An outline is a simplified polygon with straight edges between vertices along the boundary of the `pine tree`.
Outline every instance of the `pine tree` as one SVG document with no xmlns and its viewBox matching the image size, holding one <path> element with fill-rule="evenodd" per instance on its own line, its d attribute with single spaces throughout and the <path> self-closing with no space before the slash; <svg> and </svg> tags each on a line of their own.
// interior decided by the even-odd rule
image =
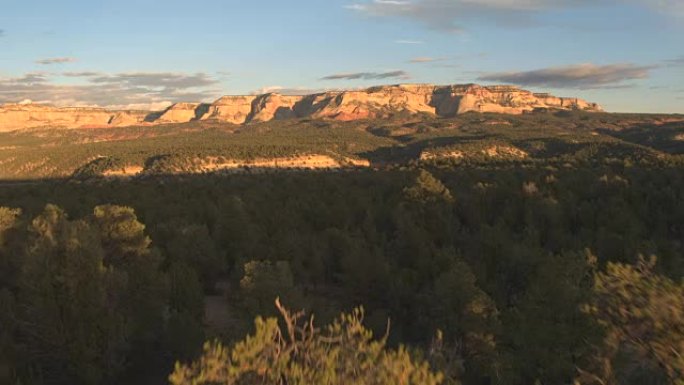
<svg viewBox="0 0 684 385">
<path fill-rule="evenodd" d="M 603 367 L 599 373 L 593 373 L 593 378 L 602 378 L 605 383 L 618 383 L 623 384 L 638 383 L 664 377 L 667 383 L 673 385 L 684 385 L 684 282 L 677 283 L 655 272 L 656 258 L 646 259 L 642 257 L 635 266 L 609 262 L 605 271 L 596 275 L 594 283 L 594 299 L 586 309 L 591 314 L 596 317 L 606 330 L 606 340 L 602 348 L 603 358 Z"/>
<path fill-rule="evenodd" d="M 302 313 L 291 314 L 276 301 L 281 315 L 282 329 L 277 318 L 257 318 L 255 322 L 256 332 L 228 349 L 219 343 L 206 343 L 203 355 L 196 361 L 187 365 L 178 363 L 169 378 L 172 385 L 252 384 L 257 383 L 268 385 L 303 385 L 307 384 L 328 385 L 437 385 L 441 383 L 443 376 L 433 372 L 425 361 L 414 358 L 404 347 L 389 349 L 386 345 L 386 336 L 378 341 L 363 325 L 363 310 L 358 309 L 350 314 L 343 314 L 334 322 L 322 330 L 315 326 L 313 317 L 302 321 Z"/>
</svg>

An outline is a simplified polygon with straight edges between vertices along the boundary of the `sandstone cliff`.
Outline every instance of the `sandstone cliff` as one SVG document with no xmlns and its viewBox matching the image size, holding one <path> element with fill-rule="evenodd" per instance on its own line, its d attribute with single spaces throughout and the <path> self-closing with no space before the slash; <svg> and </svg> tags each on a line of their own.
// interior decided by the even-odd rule
<svg viewBox="0 0 684 385">
<path fill-rule="evenodd" d="M 150 113 L 149 111 L 117 111 L 112 115 L 110 120 L 107 126 L 114 126 L 119 127 L 136 125 L 145 123 L 147 120 Z"/>
<path fill-rule="evenodd" d="M 205 115 L 200 119 L 204 120 L 211 119 L 239 124 L 244 123 L 251 114 L 253 102 L 256 100 L 256 96 L 224 96 L 209 106 L 208 110 Z"/>
<path fill-rule="evenodd" d="M 112 113 L 102 109 L 80 108 L 55 108 L 47 106 L 27 105 L 5 105 L 0 107 L 0 129 L 5 130 L 40 127 L 82 126 L 107 126 L 112 118 Z"/>
<path fill-rule="evenodd" d="M 198 103 L 176 103 L 163 112 L 160 117 L 153 121 L 158 124 L 173 123 L 184 123 L 199 119 L 205 114 L 209 105 Z"/>
<path fill-rule="evenodd" d="M 10 105 L 0 105 L 0 131 L 8 131 L 33 128 L 73 128 L 125 126 L 135 125 L 144 123 L 150 112 L 146 111 L 110 111 L 98 108 L 80 108 L 72 107 L 62 108 L 40 105 L 8 104 Z"/>
<path fill-rule="evenodd" d="M 331 119 L 345 121 L 374 118 L 388 118 L 396 115 L 424 113 L 445 117 L 449 117 L 468 112 L 488 112 L 512 114 L 520 114 L 538 109 L 552 109 L 602 111 L 599 105 L 576 98 L 561 98 L 546 94 L 535 93 L 510 86 L 497 86 L 459 85 L 439 86 L 419 84 L 374 87 L 364 90 L 329 92 L 303 96 L 287 96 L 276 94 L 241 96 L 225 96 L 211 104 L 189 103 L 177 103 L 161 113 L 149 113 L 125 111 L 113 111 L 91 108 L 59 108 L 37 105 L 10 105 L 0 106 L 0 131 L 42 127 L 115 127 L 140 124 L 158 124 L 181 123 L 199 120 L 225 122 L 236 124 L 295 118 Z"/>
</svg>

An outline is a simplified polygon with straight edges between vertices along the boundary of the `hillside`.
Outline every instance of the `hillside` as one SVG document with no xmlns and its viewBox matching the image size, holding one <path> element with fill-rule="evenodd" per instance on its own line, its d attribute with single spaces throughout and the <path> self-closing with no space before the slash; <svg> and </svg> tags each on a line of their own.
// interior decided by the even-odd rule
<svg viewBox="0 0 684 385">
<path fill-rule="evenodd" d="M 252 352 L 258 358 L 283 351 L 279 341 L 291 340 L 261 337 L 243 338 L 255 329 L 252 322 L 257 316 L 273 316 L 277 296 L 289 308 L 304 309 L 324 326 L 341 312 L 363 305 L 365 313 L 356 313 L 367 329 L 353 329 L 377 336 L 389 349 L 404 345 L 448 380 L 440 384 L 593 384 L 583 380 L 584 369 L 605 363 L 594 352 L 609 352 L 617 373 L 630 380 L 606 382 L 621 385 L 644 384 L 641 370 L 653 378 L 664 378 L 672 361 L 632 347 L 644 340 L 621 337 L 619 350 L 602 333 L 613 333 L 625 324 L 610 315 L 630 308 L 659 325 L 646 343 L 679 353 L 682 345 L 683 285 L 679 284 L 684 271 L 684 116 L 541 110 L 519 115 L 472 112 L 444 118 L 431 113 L 346 121 L 293 118 L 235 124 L 212 119 L 130 127 L 61 129 L 49 128 L 0 133 L 0 383 L 18 383 L 12 377 L 31 378 L 34 366 L 56 380 L 51 384 L 123 383 L 132 385 L 188 385 L 199 375 L 191 361 L 227 363 L 230 360 L 215 360 L 202 342 L 219 340 L 232 353 L 246 342 L 265 346 Z M 87 372 L 113 381 L 73 381 Z M 175 116 L 190 116 L 199 105 L 186 105 Z M 642 321 L 626 318 L 628 327 L 641 330 Z M 96 343 L 75 336 L 107 336 Z M 354 343 L 350 362 L 365 344 Z M 94 346 L 97 356 L 73 346 Z"/>
<path fill-rule="evenodd" d="M 276 296 L 289 307 L 314 313 L 317 324 L 325 325 L 341 312 L 363 304 L 367 328 L 391 347 L 405 345 L 450 379 L 442 385 L 545 384 L 595 384 L 582 380 L 583 370 L 607 362 L 593 352 L 607 352 L 616 373 L 629 380 L 605 382 L 618 385 L 677 384 L 664 381 L 643 382 L 644 376 L 663 378 L 674 361 L 637 348 L 645 340 L 621 336 L 619 352 L 602 334 L 649 325 L 648 344 L 679 355 L 682 344 L 684 224 L 683 117 L 540 112 L 526 115 L 468 114 L 450 118 L 395 120 L 266 122 L 244 126 L 203 122 L 132 128 L 29 131 L 2 133 L 0 207 L 0 348 L 18 355 L 0 355 L 0 384 L 15 384 L 13 373 L 29 378 L 37 366 L 57 384 L 106 383 L 141 385 L 166 385 L 172 371 L 177 385 L 201 384 L 184 380 L 184 368 L 202 358 L 203 341 L 222 341 L 230 353 L 254 327 L 254 317 L 273 315 Z M 301 167 L 319 165 L 316 171 L 275 171 L 276 166 Z M 346 157 L 357 162 L 353 172 L 339 172 Z M 75 381 L 88 372 L 112 381 Z M 286 338 L 248 338 L 270 352 L 281 352 L 259 342 Z M 97 355 L 78 346 L 95 347 Z M 360 351 L 357 343 L 344 352 Z"/>
<path fill-rule="evenodd" d="M 499 86 L 459 85 L 439 86 L 423 84 L 380 86 L 357 91 L 339 91 L 300 96 L 286 96 L 273 93 L 260 95 L 238 96 L 225 96 L 210 104 L 198 103 L 178 103 L 161 112 L 129 111 L 112 111 L 96 108 L 59 108 L 41 105 L 12 104 L 0 106 L 0 131 L 11 131 L 20 129 L 57 127 L 62 128 L 123 127 L 135 125 L 154 125 L 195 121 L 207 121 L 240 124 L 297 118 L 328 119 L 346 121 L 423 114 L 440 117 L 451 117 L 469 112 L 488 112 L 512 114 L 520 114 L 538 109 L 573 110 L 600 112 L 601 106 L 576 98 L 561 98 L 546 94 L 537 94 L 511 86 Z"/>
<path fill-rule="evenodd" d="M 562 111 L 556 112 L 541 111 L 522 115 L 469 113 L 447 118 L 426 115 L 352 121 L 298 119 L 258 122 L 242 125 L 206 120 L 175 124 L 96 129 L 62 129 L 32 130 L 0 133 L 0 177 L 5 180 L 102 176 L 125 176 L 191 173 L 239 172 L 280 169 L 328 169 L 363 168 L 384 169 L 419 163 L 477 164 L 499 161 L 530 162 L 605 161 L 615 159 L 643 162 L 676 161 L 684 151 L 684 117 L 673 115 L 629 115 Z"/>
</svg>

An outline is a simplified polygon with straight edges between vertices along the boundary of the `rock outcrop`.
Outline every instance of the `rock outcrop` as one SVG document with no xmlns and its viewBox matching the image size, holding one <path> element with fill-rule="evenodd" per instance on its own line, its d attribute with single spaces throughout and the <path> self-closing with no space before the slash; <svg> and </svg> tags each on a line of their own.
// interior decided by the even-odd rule
<svg viewBox="0 0 684 385">
<path fill-rule="evenodd" d="M 209 106 L 210 105 L 199 103 L 176 103 L 163 112 L 159 118 L 153 121 L 158 124 L 179 123 L 186 123 L 201 118 L 206 112 Z"/>
<path fill-rule="evenodd" d="M 28 104 L 10 104 L 0 106 L 0 132 L 22 129 L 39 128 L 91 128 L 129 126 L 143 124 L 151 113 L 148 111 L 111 111 L 99 108 L 70 107 L 60 108 L 42 105 Z"/>
<path fill-rule="evenodd" d="M 576 98 L 562 98 L 546 94 L 534 93 L 511 86 L 481 86 L 472 84 L 441 86 L 418 84 L 373 87 L 363 90 L 328 92 L 303 96 L 286 96 L 273 93 L 261 95 L 239 96 L 225 96 L 211 104 L 189 103 L 177 103 L 161 113 L 149 113 L 125 111 L 111 111 L 93 108 L 60 108 L 38 105 L 0 105 L 0 131 L 42 127 L 80 128 L 85 127 L 116 127 L 141 124 L 157 124 L 184 123 L 192 121 L 214 121 L 238 124 L 296 118 L 331 119 L 344 121 L 380 118 L 421 113 L 449 117 L 468 112 L 487 112 L 511 114 L 520 114 L 538 109 L 549 109 L 603 111 L 599 105 Z"/>
<path fill-rule="evenodd" d="M 249 121 L 268 121 L 276 119 L 285 119 L 299 117 L 294 107 L 303 100 L 303 96 L 285 96 L 277 94 L 266 94 L 256 98 L 253 103 L 251 114 L 247 119 Z"/>
<path fill-rule="evenodd" d="M 114 126 L 118 127 L 129 126 L 135 125 L 144 124 L 148 118 L 151 112 L 145 111 L 118 111 L 113 114 L 107 126 Z"/>
<path fill-rule="evenodd" d="M 215 120 L 238 124 L 244 123 L 252 113 L 253 103 L 257 97 L 255 96 L 224 96 L 209 106 L 207 113 L 200 119 L 205 120 L 211 119 Z"/>
<path fill-rule="evenodd" d="M 0 130 L 5 131 L 15 129 L 42 127 L 59 127 L 76 126 L 80 127 L 91 126 L 107 126 L 112 118 L 112 113 L 103 109 L 81 108 L 56 108 L 47 106 L 35 105 L 12 104 L 0 106 Z"/>
<path fill-rule="evenodd" d="M 243 172 L 248 169 L 257 170 L 294 169 L 305 169 L 309 170 L 324 169 L 335 169 L 355 167 L 362 168 L 370 167 L 370 161 L 363 159 L 344 158 L 336 159 L 328 155 L 314 154 L 308 154 L 306 155 L 295 155 L 288 157 L 262 158 L 247 160 L 224 159 L 210 158 L 202 159 L 197 166 L 198 171 L 205 172 L 215 172 L 219 171 L 238 172 Z"/>
<path fill-rule="evenodd" d="M 269 94 L 253 96 L 225 96 L 210 105 L 200 119 L 227 122 L 237 124 L 294 118 L 331 119 L 345 121 L 374 118 L 385 118 L 401 114 L 411 114 L 424 113 L 447 117 L 469 112 L 488 112 L 512 114 L 520 114 L 541 108 L 552 109 L 595 111 L 603 111 L 599 105 L 576 98 L 562 98 L 544 94 L 537 94 L 511 86 L 496 86 L 486 87 L 475 85 L 435 86 L 431 85 L 410 84 L 406 85 L 380 86 L 358 91 L 349 91 L 327 92 L 303 96 L 287 96 L 276 94 Z"/>
</svg>

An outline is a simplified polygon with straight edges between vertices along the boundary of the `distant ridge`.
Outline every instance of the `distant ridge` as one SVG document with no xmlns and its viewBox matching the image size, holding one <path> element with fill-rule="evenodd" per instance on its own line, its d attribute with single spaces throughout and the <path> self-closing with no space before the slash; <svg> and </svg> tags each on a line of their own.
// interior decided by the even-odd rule
<svg viewBox="0 0 684 385">
<path fill-rule="evenodd" d="M 45 127 L 74 128 L 101 127 L 119 127 L 135 125 L 150 125 L 188 122 L 193 121 L 214 121 L 238 124 L 297 118 L 328 119 L 344 121 L 367 119 L 388 118 L 400 114 L 416 114 L 423 113 L 447 117 L 469 112 L 488 112 L 510 114 L 520 114 L 538 109 L 582 110 L 596 112 L 603 111 L 599 105 L 577 98 L 556 97 L 546 93 L 534 93 L 512 86 L 482 86 L 474 84 L 438 86 L 427 84 L 399 84 L 373 87 L 363 90 L 333 91 L 307 95 L 293 96 L 271 93 L 259 95 L 225 96 L 210 104 L 202 103 L 178 103 L 161 112 L 133 111 L 112 111 L 100 108 L 55 107 L 31 104 L 11 104 L 0 106 L 0 131 Z"/>
</svg>

